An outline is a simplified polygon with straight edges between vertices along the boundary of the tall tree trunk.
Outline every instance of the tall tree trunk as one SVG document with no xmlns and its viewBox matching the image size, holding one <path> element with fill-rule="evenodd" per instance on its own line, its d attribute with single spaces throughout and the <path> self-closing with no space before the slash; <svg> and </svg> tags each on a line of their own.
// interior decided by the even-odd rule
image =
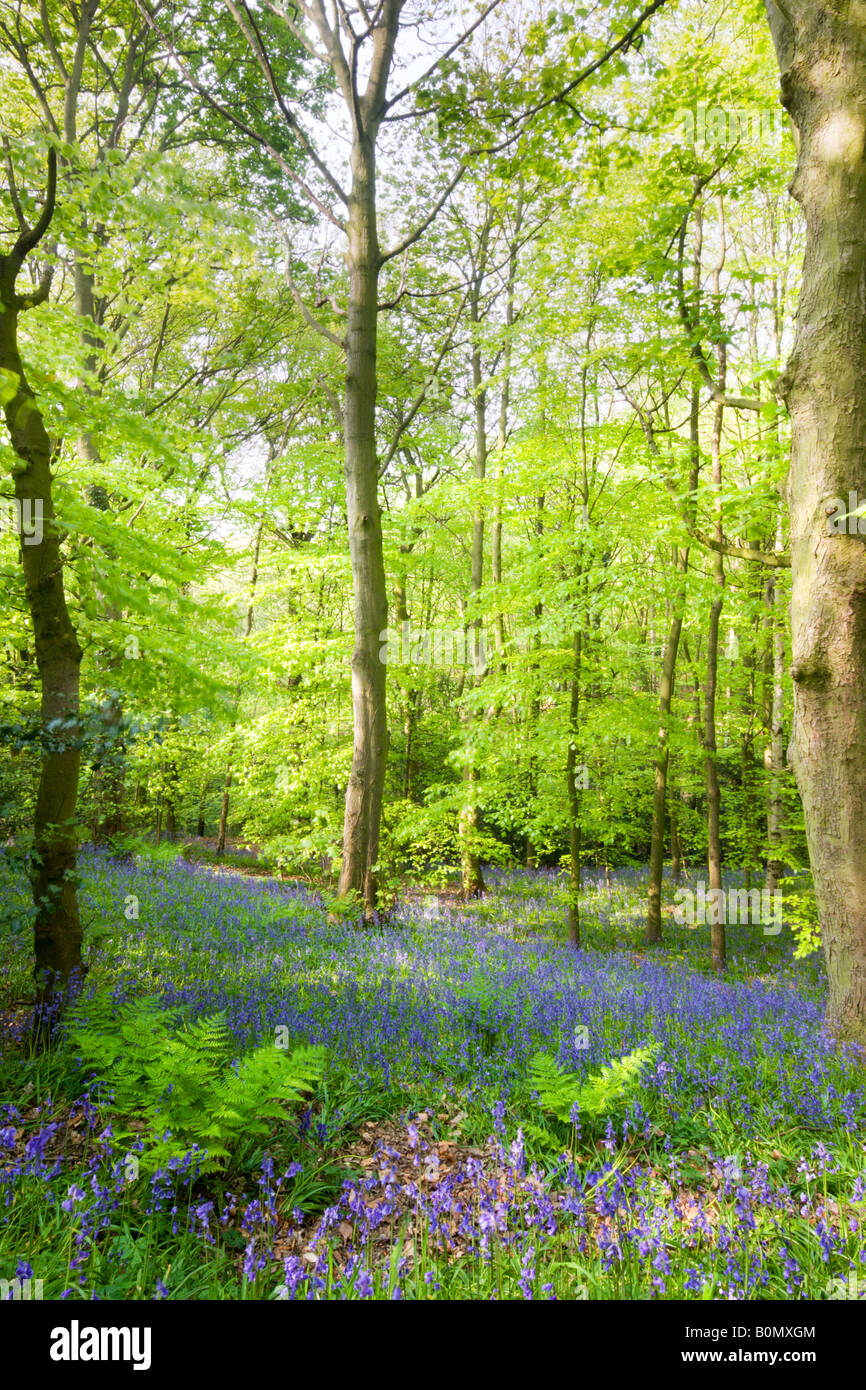
<svg viewBox="0 0 866 1390">
<path fill-rule="evenodd" d="M 475 430 L 474 477 L 479 484 L 485 481 L 488 451 L 487 436 L 487 391 L 484 384 L 480 334 L 480 301 L 487 264 L 487 251 L 492 218 L 488 211 L 480 231 L 478 254 L 473 266 L 473 282 L 469 301 L 472 332 L 471 364 Z M 470 710 L 465 717 L 469 732 L 464 761 L 462 803 L 459 818 L 462 894 L 465 900 L 482 895 L 485 887 L 476 839 L 479 823 L 478 798 L 478 775 L 471 735 L 473 717 Z M 476 501 L 473 516 L 470 589 L 472 609 L 477 609 L 483 584 L 485 517 L 481 498 Z M 470 624 L 474 685 L 478 685 L 485 675 L 486 663 L 483 648 L 483 621 L 478 611 L 470 612 Z"/>
<path fill-rule="evenodd" d="M 530 669 L 532 696 L 530 701 L 528 727 L 529 750 L 527 773 L 527 800 L 530 816 L 534 813 L 537 794 L 537 759 L 532 749 L 532 740 L 536 737 L 540 716 L 540 657 L 541 643 L 540 624 L 545 610 L 540 598 L 533 608 L 535 623 L 533 642 L 535 656 Z M 535 533 L 538 549 L 536 553 L 536 564 L 541 565 L 541 542 L 544 531 L 544 517 L 545 495 L 541 494 L 536 499 Z M 527 868 L 537 868 L 537 851 L 530 831 L 527 840 L 525 863 Z"/>
<path fill-rule="evenodd" d="M 721 816 L 721 794 L 717 759 L 716 704 L 718 673 L 719 630 L 724 601 L 725 574 L 723 556 L 719 550 L 713 553 L 713 574 L 718 593 L 711 606 L 708 633 L 705 703 L 705 736 L 704 740 L 707 805 L 709 889 L 722 890 Z M 721 451 L 724 405 L 718 402 L 714 411 L 711 441 L 712 483 L 714 492 L 715 536 L 721 546 L 723 539 L 721 491 L 722 483 Z M 726 937 L 725 914 L 717 905 L 711 915 L 711 957 L 714 970 L 721 973 L 726 967 Z M 720 198 L 720 252 L 713 269 L 713 288 L 714 304 L 717 310 L 720 303 L 720 277 L 726 254 L 724 214 Z M 725 392 L 727 371 L 727 358 L 725 344 L 720 342 L 717 353 L 719 390 Z"/>
<path fill-rule="evenodd" d="M 502 511 L 502 489 L 503 478 L 502 449 L 500 446 L 497 470 L 496 490 L 491 531 L 491 579 L 496 597 L 495 601 L 496 605 L 493 620 L 494 643 L 497 656 L 497 664 L 500 672 L 505 670 L 505 621 L 498 595 L 502 585 L 502 538 L 503 534 Z M 504 434 L 500 428 L 499 438 L 501 442 Z"/>
<path fill-rule="evenodd" d="M 239 683 L 236 689 L 219 823 L 216 852 L 219 857 L 225 852 L 229 816 L 230 796 L 233 780 L 233 771 L 236 752 L 236 732 L 243 686 Z M 258 583 L 261 548 L 264 531 L 266 512 L 264 508 L 258 521 L 254 542 L 248 601 L 244 626 L 243 641 L 247 642 L 252 632 L 256 591 Z M 277 459 L 288 436 L 288 429 L 281 442 L 271 446 L 266 473 L 263 498 L 265 505 L 273 482 Z"/>
<path fill-rule="evenodd" d="M 769 713 L 769 727 L 770 739 L 768 764 L 769 780 L 767 795 L 767 838 L 768 852 L 765 883 L 765 890 L 771 894 L 776 893 L 784 868 L 781 853 L 784 837 L 783 777 L 785 766 L 784 727 L 784 684 L 786 639 L 784 615 L 777 594 L 778 577 L 772 571 L 765 590 L 765 599 L 769 613 L 768 620 L 770 631 L 771 655 L 771 693 Z M 776 544 L 777 551 L 782 549 L 782 521 L 780 513 L 777 527 Z"/>
<path fill-rule="evenodd" d="M 206 831 L 206 820 L 205 820 L 209 780 L 206 775 L 202 782 L 198 808 L 196 834 L 198 838 L 204 838 Z"/>
<path fill-rule="evenodd" d="M 707 674 L 705 694 L 705 724 L 704 739 L 708 842 L 708 873 L 710 890 L 722 890 L 722 862 L 720 824 L 721 818 L 721 795 L 717 760 L 716 701 L 718 670 L 719 629 L 723 600 L 721 596 L 713 601 L 710 612 L 707 649 Z M 726 963 L 726 940 L 724 914 L 722 910 L 714 910 L 711 919 L 711 950 L 713 967 L 717 971 L 724 971 Z M 724 574 L 719 578 L 718 571 L 722 564 L 722 555 L 716 555 L 716 583 L 724 585 Z"/>
<path fill-rule="evenodd" d="M 744 633 L 740 645 L 743 679 L 740 698 L 742 726 L 740 741 L 740 768 L 743 828 L 743 860 L 746 891 L 752 890 L 755 872 L 762 863 L 764 838 L 759 816 L 754 741 L 754 716 L 759 693 L 756 672 L 755 652 L 750 634 Z M 761 579 L 753 566 L 748 575 L 759 587 L 758 601 L 762 601 Z"/>
<path fill-rule="evenodd" d="M 226 767 L 223 789 L 217 839 L 216 854 L 221 857 L 224 853 L 226 844 L 230 802 L 230 796 L 233 780 L 233 763 L 235 747 L 235 737 L 236 715 L 232 725 L 232 735 Z"/>
<path fill-rule="evenodd" d="M 679 833 L 677 811 L 677 796 L 675 787 L 670 787 L 669 819 L 670 829 L 671 873 L 673 883 L 677 884 L 681 881 L 682 873 L 682 853 Z"/>
<path fill-rule="evenodd" d="M 654 780 L 646 938 L 648 944 L 656 943 L 662 939 L 661 916 L 661 896 L 663 869 L 667 792 L 667 777 L 670 753 L 669 742 L 669 727 L 677 658 L 681 634 L 686 595 L 684 584 L 674 599 L 673 610 L 663 656 L 659 693 L 659 722 L 656 757 L 654 764 Z"/>
<path fill-rule="evenodd" d="M 108 841 L 122 832 L 124 820 L 123 808 L 125 785 L 122 698 L 111 676 L 117 674 L 123 658 L 118 651 L 100 653 L 98 661 L 108 688 L 101 710 L 103 743 L 107 751 L 103 762 L 94 773 L 95 793 L 98 811 L 94 829 L 94 840 Z M 83 377 L 77 385 L 84 396 L 94 398 L 99 336 L 95 328 L 97 314 L 93 275 L 77 258 L 73 268 L 76 313 L 79 320 L 79 332 L 85 356 Z M 100 454 L 91 432 L 83 427 L 77 437 L 77 451 L 83 462 L 97 469 L 102 468 Z M 87 490 L 88 503 L 101 512 L 109 512 L 109 497 L 102 483 L 92 483 Z M 121 615 L 118 607 L 98 593 L 104 621 L 117 621 Z M 70 144 L 76 139 L 74 124 L 66 137 Z"/>
<path fill-rule="evenodd" d="M 362 893 L 368 917 L 376 910 L 379 837 L 388 744 L 385 664 L 380 660 L 381 634 L 387 629 L 388 605 L 378 490 L 376 431 L 378 286 L 380 263 L 376 211 L 375 135 L 356 130 L 352 153 L 352 184 L 348 222 L 349 292 L 346 341 L 347 370 L 344 409 L 345 470 L 348 526 L 354 602 L 354 647 L 352 659 L 353 759 L 346 792 L 342 856 L 339 894 Z"/>
<path fill-rule="evenodd" d="M 567 792 L 569 812 L 569 861 L 568 938 L 571 945 L 577 948 L 580 944 L 580 905 L 582 828 L 581 813 L 581 788 L 578 784 L 578 766 L 577 762 L 579 731 L 580 701 L 580 687 L 582 671 L 582 634 L 580 630 L 574 632 L 572 642 L 572 669 L 570 683 L 569 726 L 569 740 L 566 765 Z"/>
<path fill-rule="evenodd" d="M 409 676 L 405 686 L 404 709 L 404 750 L 403 793 L 404 799 L 409 800 L 412 781 L 412 764 L 416 692 Z M 398 572 L 394 585 L 394 619 L 397 631 L 401 634 L 400 643 L 402 648 L 404 625 L 411 623 L 407 603 L 405 572 Z M 401 552 L 410 548 L 401 546 Z"/>
<path fill-rule="evenodd" d="M 681 550 L 677 545 L 673 561 L 683 576 L 681 585 L 674 598 L 663 657 L 659 693 L 659 724 L 654 772 L 653 800 L 646 933 L 646 944 L 654 944 L 662 939 L 661 902 L 669 756 L 669 725 L 677 660 L 687 593 L 688 548 Z M 690 463 L 688 500 L 682 506 L 685 517 L 693 519 L 696 493 L 701 460 L 699 429 L 700 392 L 693 384 L 690 397 Z M 692 266 L 692 303 L 696 315 L 700 297 L 703 232 L 701 211 L 699 205 L 696 210 L 694 251 Z M 642 417 L 642 423 L 652 454 L 657 457 L 660 453 L 651 424 Z"/>
<path fill-rule="evenodd" d="M 515 291 L 518 263 L 519 241 L 524 215 L 524 194 L 521 182 L 518 194 L 512 238 L 509 249 L 508 275 L 505 298 L 505 331 L 503 347 L 503 367 L 497 435 L 496 489 L 491 534 L 491 577 L 496 597 L 493 623 L 494 639 L 500 673 L 505 670 L 505 621 L 498 595 L 502 582 L 502 539 L 503 533 L 502 512 L 506 454 L 508 439 L 515 315 Z M 498 715 L 498 706 L 493 714 Z"/>
<path fill-rule="evenodd" d="M 47 297 L 50 280 L 46 275 L 36 295 L 21 296 L 16 293 L 16 279 L 25 258 L 45 234 L 53 213 L 56 184 L 56 158 L 49 157 L 49 188 L 45 210 L 33 231 L 24 227 L 11 253 L 0 258 L 0 378 L 6 384 L 2 396 L 5 421 L 19 466 L 14 475 L 15 497 L 22 515 L 41 516 L 42 539 L 34 545 L 22 535 L 21 554 L 26 599 L 34 632 L 37 669 L 41 685 L 42 754 L 34 824 L 31 882 L 35 911 L 35 976 L 37 987 L 37 1038 L 43 1036 L 44 1006 L 54 1005 L 82 973 L 82 935 L 74 876 L 77 851 L 75 821 L 80 762 L 80 664 L 82 655 L 65 597 L 63 563 L 54 512 L 51 466 L 54 453 L 34 391 L 28 382 L 18 345 L 19 315 L 31 303 Z"/>
<path fill-rule="evenodd" d="M 793 765 L 802 800 L 829 984 L 828 1023 L 838 1035 L 866 1042 L 866 547 L 861 536 L 832 532 L 827 523 L 837 498 L 866 497 L 866 59 L 866 18 L 859 0 L 837 0 L 832 6 L 808 0 L 787 0 L 783 8 L 768 0 L 767 8 L 782 75 L 782 99 L 799 133 L 797 166 L 791 190 L 805 211 L 807 237 L 794 352 L 779 386 L 792 420 L 792 456 L 788 487 L 791 518 L 793 675 L 795 690 Z"/>
</svg>

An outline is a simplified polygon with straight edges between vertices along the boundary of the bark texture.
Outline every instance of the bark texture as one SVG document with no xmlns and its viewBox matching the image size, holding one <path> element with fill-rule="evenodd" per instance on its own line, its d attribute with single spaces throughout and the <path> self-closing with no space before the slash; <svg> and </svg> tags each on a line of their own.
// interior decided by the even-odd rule
<svg viewBox="0 0 866 1390">
<path fill-rule="evenodd" d="M 798 132 L 798 158 L 791 191 L 805 213 L 807 237 L 794 352 L 779 386 L 792 420 L 792 454 L 789 485 L 792 561 L 792 670 L 795 692 L 793 765 L 802 800 L 829 980 L 828 1023 L 839 1036 L 866 1042 L 866 542 L 863 537 L 827 527 L 835 498 L 866 497 L 866 12 L 859 0 L 777 5 L 770 0 L 767 9 L 780 67 L 782 100 Z"/>
<path fill-rule="evenodd" d="M 13 249 L 0 259 L 0 394 L 5 422 L 17 461 L 13 489 L 22 514 L 42 517 L 41 540 L 35 544 L 21 542 L 21 556 L 26 600 L 33 628 L 37 669 L 41 687 L 41 764 L 34 823 L 31 883 L 36 915 L 34 933 L 38 1034 L 45 1007 L 57 1004 L 82 973 L 82 933 L 74 878 L 77 850 L 75 820 L 80 761 L 80 664 L 82 655 L 66 602 L 60 541 L 55 521 L 51 467 L 54 451 L 34 392 L 28 380 L 19 347 L 18 328 L 21 313 L 47 298 L 51 278 L 47 272 L 33 294 L 18 294 L 16 284 L 26 257 L 36 248 L 51 223 L 56 189 L 56 160 L 52 152 L 49 162 L 48 190 L 44 212 L 34 229 L 23 225 Z"/>
</svg>

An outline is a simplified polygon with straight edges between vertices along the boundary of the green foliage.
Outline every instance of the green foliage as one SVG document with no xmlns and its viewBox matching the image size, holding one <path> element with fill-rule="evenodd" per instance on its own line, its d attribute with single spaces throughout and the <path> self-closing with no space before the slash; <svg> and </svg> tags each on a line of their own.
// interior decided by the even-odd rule
<svg viewBox="0 0 866 1390">
<path fill-rule="evenodd" d="M 362 894 L 352 888 L 345 894 L 327 892 L 323 894 L 323 902 L 328 915 L 337 920 L 350 922 L 355 921 L 364 916 L 364 902 Z"/>
<path fill-rule="evenodd" d="M 386 808 L 384 820 L 385 844 L 381 855 L 384 859 L 417 875 L 423 874 L 426 883 L 443 886 L 459 872 L 462 849 L 469 849 L 485 862 L 500 865 L 507 863 L 510 856 L 508 848 L 494 834 L 476 829 L 462 843 L 459 831 L 460 792 L 446 785 L 430 787 L 427 802 L 422 807 L 404 799 L 391 804 Z"/>
<path fill-rule="evenodd" d="M 222 1013 L 182 1026 L 177 1009 L 166 1009 L 149 997 L 118 1008 L 105 994 L 79 1005 L 69 1023 L 69 1038 L 87 1068 L 93 1070 L 100 1084 L 111 1089 L 113 1107 L 122 1117 L 133 1114 L 146 1120 L 148 1129 L 141 1167 L 153 1171 L 197 1146 L 203 1150 L 202 1172 L 220 1168 L 243 1139 L 270 1134 L 275 1121 L 285 1120 L 285 1105 L 299 1102 L 325 1072 L 325 1049 L 313 1046 L 297 1047 L 291 1054 L 275 1046 L 262 1046 L 241 1060 L 232 1060 L 232 1039 Z"/>
<path fill-rule="evenodd" d="M 483 1055 L 488 1055 L 492 1053 L 503 1030 L 504 1023 L 508 1016 L 510 1002 L 498 980 L 479 971 L 470 980 L 461 994 L 468 1006 L 468 1020 L 470 1028 L 478 1037 Z"/>
<path fill-rule="evenodd" d="M 607 1114 L 625 1100 L 638 1083 L 643 1068 L 658 1054 L 658 1043 L 652 1043 L 645 1047 L 637 1049 L 622 1059 L 616 1060 L 584 1079 L 576 1073 L 565 1071 L 555 1059 L 540 1051 L 532 1059 L 529 1075 L 530 1086 L 537 1092 L 542 1109 L 552 1114 L 561 1122 L 570 1123 L 576 1105 L 580 1115 L 595 1119 Z"/>
<path fill-rule="evenodd" d="M 162 841 L 158 844 L 144 835 L 131 833 L 111 837 L 109 842 L 111 850 L 120 857 L 134 857 L 140 861 L 151 862 L 157 864 L 169 864 L 175 862 L 181 853 L 181 847 L 167 840 Z"/>
<path fill-rule="evenodd" d="M 789 875 L 781 880 L 784 920 L 790 927 L 795 940 L 794 957 L 801 959 L 820 949 L 821 939 L 814 885 L 808 872 Z"/>
</svg>

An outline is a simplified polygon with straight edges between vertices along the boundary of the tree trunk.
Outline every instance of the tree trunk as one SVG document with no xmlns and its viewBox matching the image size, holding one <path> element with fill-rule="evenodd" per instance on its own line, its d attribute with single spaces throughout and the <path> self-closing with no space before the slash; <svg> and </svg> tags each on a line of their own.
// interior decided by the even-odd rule
<svg viewBox="0 0 866 1390">
<path fill-rule="evenodd" d="M 281 448 L 280 444 L 271 444 L 262 499 L 265 505 L 259 518 L 254 541 L 249 593 L 243 636 L 244 643 L 249 640 L 253 625 L 255 598 L 259 575 L 259 567 L 266 515 L 266 503 L 273 482 L 277 461 Z M 233 773 L 236 751 L 236 733 L 242 694 L 242 683 L 236 689 L 225 778 L 221 806 L 216 854 L 220 857 L 225 851 Z M 205 784 L 203 798 L 207 793 Z M 288 437 L 288 430 L 282 441 Z"/>
<path fill-rule="evenodd" d="M 44 1007 L 57 1004 L 82 973 L 82 935 L 74 876 L 77 850 L 75 820 L 80 761 L 80 664 L 82 655 L 66 603 L 62 559 L 53 503 L 51 466 L 53 450 L 35 395 L 27 379 L 18 346 L 19 313 L 33 300 L 16 294 L 15 282 L 24 258 L 45 231 L 53 205 L 57 165 L 51 158 L 48 205 L 36 232 L 21 236 L 10 254 L 0 258 L 0 378 L 6 386 L 2 393 L 4 418 L 19 465 L 14 477 L 15 496 L 22 513 L 42 517 L 42 539 L 34 545 L 22 536 L 21 553 L 26 598 L 34 633 L 37 670 L 41 684 L 42 754 L 34 824 L 31 884 L 36 913 L 34 935 L 37 994 L 36 1037 L 44 1037 Z"/>
<path fill-rule="evenodd" d="M 407 676 L 405 690 L 403 728 L 404 736 L 403 796 L 405 800 L 411 800 L 413 743 L 414 733 L 415 699 L 416 692 L 411 683 L 411 676 Z M 401 645 L 404 626 L 411 622 L 407 604 L 406 577 L 404 572 L 399 572 L 394 584 L 394 617 L 396 628 L 401 634 Z"/>
<path fill-rule="evenodd" d="M 671 859 L 671 871 L 672 881 L 676 884 L 681 881 L 682 873 L 682 855 L 679 835 L 677 813 L 677 799 L 675 789 L 671 789 L 669 814 Z"/>
<path fill-rule="evenodd" d="M 578 785 L 577 755 L 578 749 L 580 702 L 580 686 L 582 670 L 582 633 L 578 630 L 573 635 L 573 660 L 570 687 L 569 728 L 569 741 L 566 766 L 567 790 L 569 813 L 569 856 L 570 860 L 568 914 L 568 936 L 570 945 L 576 947 L 580 945 L 580 910 L 582 826 L 581 817 L 581 790 Z"/>
<path fill-rule="evenodd" d="M 535 657 L 529 669 L 532 694 L 529 707 L 528 730 L 527 802 L 530 816 L 534 814 L 537 795 L 538 764 L 532 749 L 532 741 L 537 735 L 541 709 L 540 698 L 540 684 L 541 680 L 540 663 L 541 640 L 540 625 L 545 610 L 541 599 L 533 607 L 535 626 L 533 640 Z M 544 531 L 545 494 L 540 494 L 536 499 L 535 535 L 538 548 L 536 552 L 536 563 L 541 564 L 541 543 Z M 530 832 L 527 841 L 525 864 L 527 868 L 537 868 L 537 851 Z"/>
<path fill-rule="evenodd" d="M 723 600 L 720 596 L 712 603 L 709 622 L 707 656 L 707 677 L 705 697 L 706 717 L 704 742 L 707 803 L 708 853 L 709 890 L 722 890 L 722 869 L 720 823 L 721 815 L 721 797 L 717 759 L 717 744 L 715 712 L 718 668 L 719 629 Z M 724 971 L 726 963 L 726 939 L 724 913 L 714 909 L 711 919 L 711 951 L 713 967 L 717 971 Z"/>
<path fill-rule="evenodd" d="M 655 764 L 647 915 L 645 941 L 651 945 L 662 939 L 661 908 L 669 753 L 669 725 L 677 660 L 687 593 L 686 577 L 690 550 L 675 548 L 675 563 L 682 573 L 682 583 L 673 601 L 669 629 L 664 651 L 659 689 L 659 724 Z M 700 392 L 693 383 L 690 398 L 690 452 L 689 497 L 683 508 L 684 515 L 693 517 L 701 457 L 699 431 Z M 692 299 L 696 312 L 700 296 L 703 226 L 700 207 L 696 211 L 695 240 L 692 271 Z M 659 450 L 652 428 L 643 423 L 652 454 L 658 458 Z"/>
<path fill-rule="evenodd" d="M 217 856 L 222 856 L 225 852 L 231 789 L 233 778 L 233 769 L 232 764 L 234 747 L 232 743 L 226 773 L 222 798 L 216 850 Z"/>
<path fill-rule="evenodd" d="M 202 784 L 198 809 L 196 832 L 198 838 L 204 838 L 206 831 L 206 823 L 205 818 L 206 812 L 208 785 L 208 778 L 204 777 Z"/>
<path fill-rule="evenodd" d="M 771 573 L 765 593 L 769 616 L 771 651 L 771 693 L 769 714 L 770 738 L 768 769 L 769 781 L 767 800 L 767 837 L 768 853 L 765 883 L 766 892 L 772 894 L 776 893 L 784 868 L 780 853 L 784 838 L 784 811 L 782 785 L 785 763 L 784 732 L 784 675 L 786 643 L 784 617 L 777 595 L 777 577 Z M 780 516 L 777 531 L 776 550 L 782 548 L 782 525 Z"/>
<path fill-rule="evenodd" d="M 866 498 L 866 26 L 861 4 L 847 0 L 828 5 L 808 0 L 788 0 L 783 10 L 769 0 L 768 13 L 782 76 L 782 99 L 799 133 L 797 167 L 791 189 L 806 215 L 807 238 L 794 351 L 780 385 L 792 422 L 792 457 L 789 484 L 792 563 L 792 636 L 795 695 L 793 765 L 802 800 L 829 982 L 828 1023 L 838 1035 L 866 1042 L 866 549 L 862 538 L 827 526 L 838 499 Z"/>
<path fill-rule="evenodd" d="M 708 875 L 710 892 L 722 890 L 721 814 L 721 795 L 717 759 L 716 704 L 718 673 L 719 630 L 724 601 L 725 574 L 723 555 L 717 550 L 713 555 L 713 574 L 718 593 L 711 606 L 708 628 L 705 737 L 704 741 L 708 838 Z M 714 494 L 715 536 L 720 545 L 723 540 L 721 489 L 722 485 L 721 451 L 724 405 L 718 402 L 714 411 L 711 441 L 712 481 Z M 714 907 L 711 916 L 711 957 L 714 970 L 719 973 L 726 969 L 726 936 L 725 913 L 718 907 Z M 716 309 L 720 302 L 720 277 L 726 254 L 724 210 L 720 198 L 720 252 L 713 269 L 713 295 Z M 727 367 L 726 346 L 722 341 L 717 350 L 719 390 L 725 392 Z M 715 904 L 723 899 L 713 898 Z"/>
<path fill-rule="evenodd" d="M 654 768 L 653 814 L 651 836 L 650 871 L 646 933 L 646 944 L 658 943 L 662 938 L 661 919 L 661 895 L 663 868 L 669 753 L 669 726 L 677 658 L 682 627 L 685 598 L 684 586 L 675 598 L 674 609 L 664 650 L 659 693 L 659 722 L 657 750 Z"/>
<path fill-rule="evenodd" d="M 374 138 L 358 131 L 352 147 L 352 185 L 348 224 L 349 293 L 346 342 L 347 371 L 344 411 L 345 470 L 348 526 L 354 601 L 354 647 L 352 659 L 353 757 L 346 793 L 339 895 L 363 894 L 366 915 L 372 915 L 377 905 L 377 867 L 381 814 L 388 746 L 385 664 L 380 660 L 381 634 L 387 630 L 388 606 L 378 490 L 376 431 L 378 284 L 380 260 L 376 219 Z"/>
<path fill-rule="evenodd" d="M 99 842 L 109 841 L 122 832 L 124 822 L 125 754 L 123 735 L 123 706 L 120 692 L 112 682 L 122 663 L 122 654 L 116 651 L 101 651 L 96 660 L 108 688 L 101 710 L 102 722 L 101 740 L 105 749 L 103 761 L 94 771 L 95 798 L 98 810 L 94 825 L 94 841 Z M 97 395 L 95 384 L 100 338 L 96 328 L 97 313 L 93 272 L 86 270 L 78 258 L 73 267 L 74 298 L 84 359 L 84 373 L 78 382 L 78 390 L 88 399 Z M 81 428 L 76 441 L 78 454 L 84 464 L 100 470 L 102 462 L 97 445 L 89 430 Z M 87 501 L 100 512 L 109 512 L 109 497 L 102 483 L 93 483 L 87 487 Z M 98 592 L 97 596 L 104 621 L 115 622 L 121 617 L 120 609 Z M 71 127 L 67 124 L 66 139 L 71 145 L 77 138 L 73 121 Z M 81 233 L 87 233 L 86 222 Z"/>
<path fill-rule="evenodd" d="M 485 481 L 488 454 L 487 433 L 487 391 L 484 385 L 480 335 L 480 300 L 486 268 L 491 216 L 488 211 L 480 231 L 478 254 L 473 266 L 473 278 L 469 304 L 472 330 L 471 366 L 475 432 L 474 477 L 479 484 Z M 471 736 L 472 710 L 465 717 L 469 729 L 463 775 L 463 799 L 459 818 L 462 894 L 464 899 L 480 896 L 486 890 L 476 840 L 479 822 L 478 801 L 478 776 Z M 481 498 L 476 501 L 473 516 L 470 590 L 472 610 L 478 605 L 483 584 L 485 518 Z M 478 685 L 485 675 L 486 663 L 483 647 L 483 622 L 477 611 L 470 611 L 470 623 L 474 684 Z"/>
</svg>

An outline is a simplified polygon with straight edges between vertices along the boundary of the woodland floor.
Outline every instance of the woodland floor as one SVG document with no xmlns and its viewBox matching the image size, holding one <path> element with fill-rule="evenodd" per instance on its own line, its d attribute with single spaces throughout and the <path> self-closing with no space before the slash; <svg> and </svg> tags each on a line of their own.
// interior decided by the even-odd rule
<svg viewBox="0 0 866 1390">
<path fill-rule="evenodd" d="M 135 1135 L 145 1148 L 151 1133 L 141 1115 L 113 1111 L 107 1076 L 94 1085 L 67 1041 L 50 1055 L 27 1060 L 20 1049 L 30 985 L 25 885 L 0 867 L 6 918 L 0 929 L 3 991 L 0 1132 L 0 1278 L 42 1277 L 47 1298 L 833 1298 L 866 1296 L 866 1253 L 861 1227 L 866 1204 L 866 1067 L 853 1049 L 839 1049 L 823 1030 L 824 973 L 818 955 L 796 960 L 789 931 L 768 938 L 758 927 L 730 928 L 728 976 L 717 980 L 709 967 L 708 928 L 688 929 L 666 917 L 662 947 L 642 945 L 644 871 L 586 872 L 581 951 L 566 945 L 565 881 L 553 871 L 490 873 L 488 895 L 464 906 L 448 888 L 414 886 L 377 927 L 337 918 L 313 887 L 201 863 L 143 857 L 119 862 L 89 851 L 82 856 L 80 894 L 91 962 L 84 993 L 117 1012 L 149 996 L 195 1020 L 222 1014 L 239 1059 L 284 1030 L 292 1043 L 324 1046 L 327 1066 L 309 1101 L 290 1106 L 213 1171 L 197 1174 L 193 1160 L 131 1175 L 123 1169 Z M 605 1066 L 645 1048 L 653 1055 L 595 1114 L 581 1087 Z M 559 1118 L 531 1080 L 537 1054 L 559 1064 L 564 1087 L 583 1097 L 571 1122 Z"/>
</svg>

